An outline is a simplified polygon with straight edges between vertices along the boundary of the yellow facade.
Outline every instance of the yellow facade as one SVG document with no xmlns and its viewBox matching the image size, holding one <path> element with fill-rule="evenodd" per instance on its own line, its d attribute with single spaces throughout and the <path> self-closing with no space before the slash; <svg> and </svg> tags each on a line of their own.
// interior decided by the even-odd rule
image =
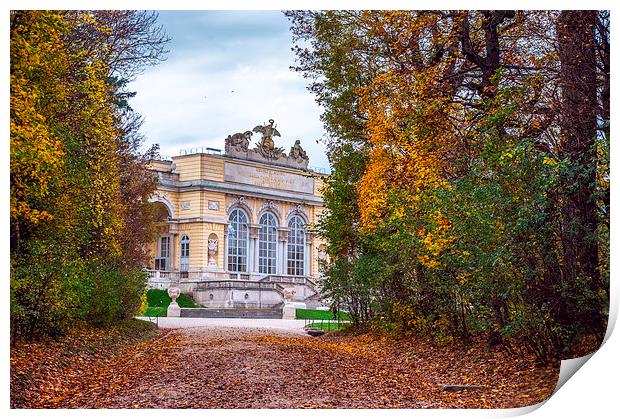
<svg viewBox="0 0 620 419">
<path fill-rule="evenodd" d="M 150 245 L 150 270 L 161 272 L 162 276 L 178 273 L 183 278 L 206 281 L 232 277 L 240 275 L 251 280 L 259 280 L 267 275 L 257 263 L 261 236 L 260 217 L 266 212 L 273 214 L 277 221 L 277 258 L 275 275 L 288 276 L 303 276 L 313 280 L 320 276 L 319 264 L 321 240 L 313 233 L 313 228 L 323 210 L 323 202 L 321 197 L 322 175 L 312 171 L 241 159 L 211 152 L 202 152 L 174 157 L 169 161 L 152 161 L 149 168 L 159 176 L 159 185 L 152 201 L 165 205 L 168 213 L 168 219 L 157 242 Z M 231 269 L 228 236 L 231 214 L 238 207 L 247 217 L 247 253 L 245 247 L 246 269 Z M 296 216 L 303 220 L 304 228 L 303 246 L 303 262 L 298 262 L 303 275 L 287 267 L 289 227 L 290 220 Z M 189 256 L 183 265 L 181 241 L 185 235 L 189 241 Z M 208 248 L 211 239 L 211 252 Z"/>
</svg>

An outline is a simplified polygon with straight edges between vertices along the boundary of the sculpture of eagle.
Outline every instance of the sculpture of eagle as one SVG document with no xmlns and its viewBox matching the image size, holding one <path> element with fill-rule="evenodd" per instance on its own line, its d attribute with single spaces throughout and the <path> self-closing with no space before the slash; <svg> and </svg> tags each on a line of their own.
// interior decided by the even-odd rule
<svg viewBox="0 0 620 419">
<path fill-rule="evenodd" d="M 256 126 L 253 130 L 254 132 L 261 133 L 262 137 L 258 144 L 257 142 L 258 150 L 262 156 L 271 159 L 276 159 L 284 155 L 282 147 L 275 147 L 275 143 L 272 137 L 275 136 L 281 136 L 280 134 L 274 126 L 274 119 L 269 120 L 269 125 L 260 126 Z"/>
<path fill-rule="evenodd" d="M 281 135 L 273 125 L 275 120 L 271 119 L 270 118 L 269 123 L 271 124 L 262 126 L 260 125 L 256 126 L 253 130 L 253 132 L 261 133 L 263 136 L 263 138 L 268 138 L 274 136 L 281 136 Z"/>
</svg>

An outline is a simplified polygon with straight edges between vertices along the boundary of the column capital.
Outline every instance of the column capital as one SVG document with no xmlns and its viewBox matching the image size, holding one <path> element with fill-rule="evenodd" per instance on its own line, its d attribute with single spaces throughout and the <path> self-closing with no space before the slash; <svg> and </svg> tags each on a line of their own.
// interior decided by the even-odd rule
<svg viewBox="0 0 620 419">
<path fill-rule="evenodd" d="M 248 225 L 249 229 L 249 235 L 251 239 L 257 239 L 259 235 L 260 227 L 261 227 L 260 224 L 250 224 Z"/>
<path fill-rule="evenodd" d="M 287 241 L 289 228 L 285 227 L 279 227 L 278 230 L 278 237 L 280 241 Z"/>
</svg>

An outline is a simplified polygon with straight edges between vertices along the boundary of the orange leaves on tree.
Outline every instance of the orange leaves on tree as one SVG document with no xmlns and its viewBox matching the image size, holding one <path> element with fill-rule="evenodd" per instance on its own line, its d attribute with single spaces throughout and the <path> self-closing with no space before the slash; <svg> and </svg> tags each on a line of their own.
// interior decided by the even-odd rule
<svg viewBox="0 0 620 419">
<path fill-rule="evenodd" d="M 370 148 L 367 170 L 358 186 L 362 226 L 372 229 L 379 220 L 389 215 L 401 216 L 405 211 L 416 214 L 417 204 L 423 192 L 442 186 L 443 158 L 451 144 L 452 137 L 446 114 L 450 105 L 441 86 L 441 73 L 447 62 L 429 63 L 421 50 L 422 36 L 433 32 L 433 25 L 437 23 L 437 16 L 422 14 L 414 17 L 410 12 L 380 12 L 380 19 L 369 20 L 370 32 L 384 39 L 394 51 L 394 60 L 404 59 L 408 53 L 409 65 L 396 68 L 389 66 L 378 74 L 370 85 L 359 90 L 361 111 L 367 116 L 367 135 Z M 389 196 L 399 198 L 390 200 Z"/>
</svg>

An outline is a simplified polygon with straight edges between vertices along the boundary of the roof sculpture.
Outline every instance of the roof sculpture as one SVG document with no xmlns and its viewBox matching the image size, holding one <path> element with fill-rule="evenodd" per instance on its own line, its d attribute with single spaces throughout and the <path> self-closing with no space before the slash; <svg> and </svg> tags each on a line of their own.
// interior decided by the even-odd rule
<svg viewBox="0 0 620 419">
<path fill-rule="evenodd" d="M 274 120 L 270 119 L 269 124 L 259 125 L 255 127 L 252 131 L 239 132 L 228 136 L 225 140 L 225 151 L 227 155 L 243 159 L 274 164 L 303 169 L 307 169 L 309 159 L 305 151 L 300 144 L 300 140 L 296 140 L 288 155 L 284 151 L 284 147 L 276 147 L 275 142 L 273 137 L 280 137 L 281 135 L 274 124 Z M 261 138 L 252 149 L 249 148 L 250 140 L 254 133 L 258 133 L 263 134 Z"/>
</svg>

